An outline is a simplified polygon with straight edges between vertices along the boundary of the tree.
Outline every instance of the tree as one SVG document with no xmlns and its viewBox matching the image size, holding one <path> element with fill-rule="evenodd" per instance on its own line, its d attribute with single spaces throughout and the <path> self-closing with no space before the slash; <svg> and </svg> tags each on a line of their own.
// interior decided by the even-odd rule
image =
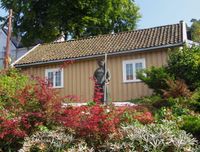
<svg viewBox="0 0 200 152">
<path fill-rule="evenodd" d="M 193 22 L 191 28 L 191 34 L 192 40 L 196 42 L 200 42 L 200 20 L 192 19 L 191 22 Z"/>
<path fill-rule="evenodd" d="M 14 29 L 15 33 L 21 33 L 22 38 L 22 42 L 26 45 L 30 45 L 39 39 L 45 42 L 49 42 L 57 38 L 63 32 L 66 36 L 66 37 L 70 35 L 73 38 L 78 38 L 88 36 L 92 36 L 96 35 L 131 30 L 136 27 L 136 23 L 140 17 L 139 11 L 139 7 L 135 4 L 134 0 L 72 0 L 28 0 L 2 0 L 2 8 L 7 9 L 12 8 L 14 12 Z"/>
<path fill-rule="evenodd" d="M 200 87 L 200 47 L 198 46 L 194 46 L 190 48 L 188 47 L 183 47 L 183 49 L 178 49 L 170 53 L 168 63 L 168 72 L 175 76 L 176 79 L 180 79 L 184 80 L 191 90 L 195 90 L 196 88 Z"/>
<path fill-rule="evenodd" d="M 174 80 L 174 78 L 173 74 L 170 74 L 167 69 L 166 67 L 150 67 L 150 68 L 142 70 L 137 73 L 138 78 L 144 82 L 144 83 L 148 85 L 149 88 L 153 89 L 154 93 L 161 94 L 163 94 L 163 90 L 167 90 L 169 87 L 167 83 L 167 81 Z"/>
</svg>

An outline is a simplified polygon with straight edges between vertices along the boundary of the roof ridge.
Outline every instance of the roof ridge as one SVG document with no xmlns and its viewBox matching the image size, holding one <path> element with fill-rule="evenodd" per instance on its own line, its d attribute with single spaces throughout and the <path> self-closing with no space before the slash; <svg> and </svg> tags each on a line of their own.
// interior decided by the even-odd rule
<svg viewBox="0 0 200 152">
<path fill-rule="evenodd" d="M 54 42 L 40 44 L 43 45 L 55 44 L 64 43 L 78 41 L 90 39 L 94 39 L 95 38 L 109 36 L 118 35 L 122 34 L 135 32 L 140 31 L 150 30 L 152 29 L 165 27 L 167 26 L 180 25 L 180 23 L 177 23 L 173 24 L 169 24 L 158 26 L 151 27 L 149 28 L 137 29 L 129 31 L 123 31 L 116 33 L 111 34 L 113 33 L 103 34 L 102 34 L 94 36 L 82 37 L 77 39 L 73 39 L 65 41 L 59 42 Z"/>
<path fill-rule="evenodd" d="M 176 23 L 172 24 L 169 24 L 157 26 L 152 27 L 148 28 L 138 29 L 136 30 L 145 30 L 150 29 L 159 28 L 163 27 L 176 25 L 180 25 L 180 23 Z"/>
</svg>

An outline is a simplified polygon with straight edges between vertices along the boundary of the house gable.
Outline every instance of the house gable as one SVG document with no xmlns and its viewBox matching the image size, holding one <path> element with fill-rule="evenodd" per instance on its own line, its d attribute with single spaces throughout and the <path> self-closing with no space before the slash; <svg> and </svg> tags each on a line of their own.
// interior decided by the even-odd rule
<svg viewBox="0 0 200 152">
<path fill-rule="evenodd" d="M 0 43 L 1 41 L 0 46 L 0 68 L 3 67 L 3 62 L 5 54 L 6 44 L 7 36 L 3 30 L 1 28 L 0 30 Z M 12 42 L 11 40 L 10 43 L 11 41 L 10 45 L 10 49 L 11 57 L 12 59 L 16 59 L 15 58 L 16 52 L 15 54 L 16 48 L 15 46 Z"/>
</svg>

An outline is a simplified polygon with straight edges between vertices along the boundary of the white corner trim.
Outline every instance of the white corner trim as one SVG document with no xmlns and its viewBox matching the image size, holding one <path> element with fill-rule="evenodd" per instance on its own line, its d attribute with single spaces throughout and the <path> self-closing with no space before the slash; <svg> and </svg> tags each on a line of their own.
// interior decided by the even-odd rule
<svg viewBox="0 0 200 152">
<path fill-rule="evenodd" d="M 40 45 L 41 44 L 38 44 L 35 46 L 30 50 L 23 55 L 10 65 L 12 66 L 10 67 L 14 67 L 14 65 L 24 57 L 27 55 Z"/>
<path fill-rule="evenodd" d="M 182 27 L 183 41 L 185 43 L 187 43 L 188 38 L 187 40 L 187 34 L 186 23 L 183 21 L 181 21 Z"/>
</svg>

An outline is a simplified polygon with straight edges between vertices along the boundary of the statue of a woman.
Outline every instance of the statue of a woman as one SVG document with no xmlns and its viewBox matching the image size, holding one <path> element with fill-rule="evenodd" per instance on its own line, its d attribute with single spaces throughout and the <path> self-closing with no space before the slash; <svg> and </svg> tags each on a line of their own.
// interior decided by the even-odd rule
<svg viewBox="0 0 200 152">
<path fill-rule="evenodd" d="M 107 85 L 108 85 L 111 78 L 111 75 L 109 70 L 107 69 L 105 69 L 105 63 L 104 59 L 101 59 L 97 61 L 97 63 L 99 67 L 95 70 L 94 74 L 93 78 L 94 77 L 95 82 L 94 97 L 94 101 L 98 102 L 99 100 L 102 104 L 103 103 L 107 104 L 108 100 L 108 92 Z"/>
</svg>

